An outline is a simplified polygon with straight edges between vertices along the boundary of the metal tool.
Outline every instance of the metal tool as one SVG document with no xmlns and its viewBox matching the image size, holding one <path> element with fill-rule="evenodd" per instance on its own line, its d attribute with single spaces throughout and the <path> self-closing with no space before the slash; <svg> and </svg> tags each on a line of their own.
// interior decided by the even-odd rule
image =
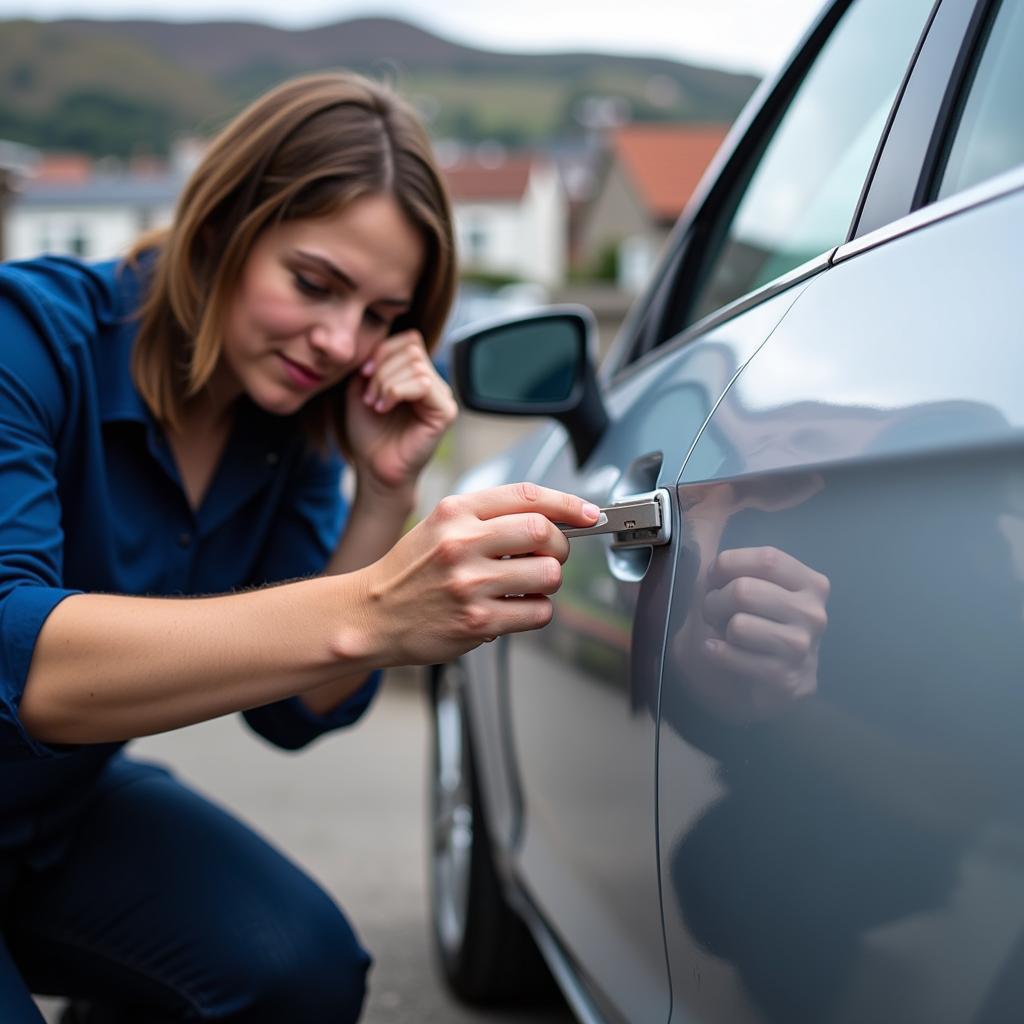
<svg viewBox="0 0 1024 1024">
<path fill-rule="evenodd" d="M 601 509 L 601 515 L 593 526 L 581 528 L 558 525 L 567 538 L 575 538 L 613 534 L 612 546 L 617 548 L 664 545 L 671 539 L 671 519 L 668 490 L 663 488 L 654 491 L 629 496 Z"/>
</svg>

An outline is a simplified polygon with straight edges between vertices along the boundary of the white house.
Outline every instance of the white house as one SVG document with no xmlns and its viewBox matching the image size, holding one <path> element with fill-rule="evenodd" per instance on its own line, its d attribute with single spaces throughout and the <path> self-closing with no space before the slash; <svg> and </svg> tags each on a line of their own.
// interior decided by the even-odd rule
<svg viewBox="0 0 1024 1024">
<path fill-rule="evenodd" d="M 10 200 L 5 223 L 6 259 L 28 258 L 45 252 L 77 255 L 92 259 L 113 258 L 123 253 L 143 231 L 169 223 L 189 167 L 177 159 L 170 169 L 96 170 L 85 157 L 44 157 Z M 492 155 L 490 159 L 460 160 L 443 169 L 453 200 L 455 236 L 462 269 L 511 277 L 553 288 L 565 282 L 568 246 L 568 201 L 557 166 L 545 157 L 529 155 Z"/>
<path fill-rule="evenodd" d="M 542 156 L 514 155 L 485 160 L 462 159 L 443 169 L 452 198 L 457 249 L 462 270 L 508 276 L 553 287 L 563 283 L 566 271 L 568 240 L 568 201 L 557 167 Z"/>
<path fill-rule="evenodd" d="M 6 245 L 5 236 L 7 207 L 19 190 L 25 177 L 29 175 L 41 156 L 37 151 L 19 143 L 0 139 L 0 259 L 6 258 Z"/>
<path fill-rule="evenodd" d="M 170 223 L 179 194 L 188 176 L 198 163 L 207 143 L 203 139 L 184 137 L 175 141 L 168 165 L 152 160 L 135 160 L 126 167 L 98 164 L 82 154 L 35 154 L 36 160 L 24 169 L 6 212 L 4 257 L 10 259 L 28 258 L 44 253 L 76 255 L 92 259 L 114 258 L 124 253 L 142 232 Z"/>
<path fill-rule="evenodd" d="M 44 253 L 67 254 L 94 259 L 112 258 L 123 254 L 142 231 L 169 223 L 183 179 L 180 174 L 164 170 L 141 173 L 134 171 L 93 173 L 91 165 L 82 158 L 64 158 L 58 162 L 43 160 L 35 175 L 27 177 L 8 206 L 5 229 L 5 256 L 9 259 L 29 258 Z"/>
</svg>

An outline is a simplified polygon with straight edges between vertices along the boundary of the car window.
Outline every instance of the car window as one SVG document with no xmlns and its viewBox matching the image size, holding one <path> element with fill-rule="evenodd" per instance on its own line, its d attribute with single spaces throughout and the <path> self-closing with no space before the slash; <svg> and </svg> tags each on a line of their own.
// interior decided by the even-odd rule
<svg viewBox="0 0 1024 1024">
<path fill-rule="evenodd" d="M 966 88 L 958 120 L 935 197 L 941 198 L 963 190 L 1024 163 L 1024 125 L 1020 106 L 1024 98 L 1024 5 L 1016 0 L 1003 0 L 991 22 L 975 68 Z"/>
<path fill-rule="evenodd" d="M 688 324 L 845 241 L 865 179 L 891 107 L 931 9 L 933 0 L 856 0 L 848 8 L 815 59 L 760 154 L 711 231 L 699 288 L 685 320 Z"/>
</svg>

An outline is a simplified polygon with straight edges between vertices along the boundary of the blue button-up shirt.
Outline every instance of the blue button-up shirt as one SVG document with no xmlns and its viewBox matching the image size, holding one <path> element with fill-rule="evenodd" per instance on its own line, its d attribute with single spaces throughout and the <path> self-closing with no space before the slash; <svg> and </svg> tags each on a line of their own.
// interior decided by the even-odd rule
<svg viewBox="0 0 1024 1024">
<path fill-rule="evenodd" d="M 52 609 L 69 593 L 100 592 L 133 595 L 204 595 L 314 574 L 323 569 L 340 532 L 345 512 L 340 490 L 341 459 L 310 451 L 294 417 L 273 416 L 243 398 L 223 458 L 198 511 L 191 508 L 163 431 L 141 399 L 129 373 L 140 287 L 137 272 L 114 263 L 87 265 L 71 259 L 45 258 L 0 266 L 0 819 L 13 826 L 18 814 L 84 784 L 119 745 L 53 747 L 36 741 L 21 725 L 18 708 L 39 630 Z M 376 676 L 333 713 L 318 717 L 296 698 L 246 712 L 248 723 L 273 742 L 287 748 L 300 747 L 324 731 L 352 722 L 367 706 L 377 687 Z"/>
</svg>

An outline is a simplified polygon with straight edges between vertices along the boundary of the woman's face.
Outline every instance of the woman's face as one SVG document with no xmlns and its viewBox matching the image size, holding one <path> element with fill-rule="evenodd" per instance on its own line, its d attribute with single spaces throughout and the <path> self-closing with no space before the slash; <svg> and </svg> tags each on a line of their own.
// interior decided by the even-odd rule
<svg viewBox="0 0 1024 1024">
<path fill-rule="evenodd" d="M 245 262 L 235 295 L 229 305 L 221 357 L 213 385 L 217 395 L 229 398 L 244 392 L 261 408 L 280 415 L 294 413 L 315 394 L 330 388 L 365 362 L 377 345 L 391 334 L 394 319 L 409 310 L 425 256 L 422 238 L 391 196 L 377 195 L 357 199 L 337 213 L 322 218 L 287 221 L 263 231 Z"/>
</svg>

